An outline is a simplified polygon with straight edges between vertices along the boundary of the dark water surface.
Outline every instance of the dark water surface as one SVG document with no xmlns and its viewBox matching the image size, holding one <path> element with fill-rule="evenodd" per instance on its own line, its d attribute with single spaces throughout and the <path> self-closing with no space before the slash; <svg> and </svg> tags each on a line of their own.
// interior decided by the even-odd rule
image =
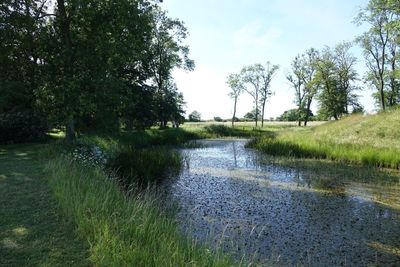
<svg viewBox="0 0 400 267">
<path fill-rule="evenodd" d="M 245 148 L 246 140 L 203 140 L 204 148 L 181 150 L 186 158 L 186 167 L 169 188 L 170 195 L 174 198 L 180 207 L 177 217 L 183 231 L 199 240 L 206 241 L 225 250 L 234 252 L 238 259 L 245 253 L 246 259 L 260 264 L 323 266 L 360 266 L 371 265 L 400 266 L 400 188 L 398 178 L 372 183 L 369 178 L 353 181 L 352 172 L 338 182 L 338 175 L 330 177 L 325 173 L 321 180 L 303 170 L 270 163 L 261 163 L 266 156 Z"/>
</svg>

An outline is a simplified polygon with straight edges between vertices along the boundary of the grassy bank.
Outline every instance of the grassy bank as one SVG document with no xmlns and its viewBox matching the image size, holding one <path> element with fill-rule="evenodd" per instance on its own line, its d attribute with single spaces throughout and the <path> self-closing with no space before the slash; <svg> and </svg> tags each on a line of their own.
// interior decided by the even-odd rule
<svg viewBox="0 0 400 267">
<path fill-rule="evenodd" d="M 154 193 L 132 193 L 128 195 L 113 181 L 107 178 L 101 169 L 84 167 L 72 162 L 68 158 L 59 157 L 48 162 L 46 166 L 46 170 L 56 197 L 66 217 L 70 218 L 76 225 L 79 234 L 87 239 L 90 246 L 90 261 L 97 266 L 228 266 L 233 265 L 224 256 L 214 253 L 179 234 L 175 221 L 164 213 L 164 208 L 157 199 Z"/>
<path fill-rule="evenodd" d="M 79 238 L 74 231 L 74 225 L 61 216 L 50 186 L 43 172 L 43 165 L 38 159 L 38 153 L 44 145 L 19 145 L 17 146 L 0 146 L 0 153 L 0 266 L 90 266 L 88 245 L 84 237 Z"/>
<path fill-rule="evenodd" d="M 103 169 L 89 165 L 81 164 L 80 158 L 73 160 L 70 153 L 61 156 L 59 151 L 65 151 L 65 147 L 51 146 L 46 153 L 49 160 L 46 165 L 46 172 L 57 200 L 65 217 L 69 218 L 75 224 L 78 234 L 88 240 L 90 254 L 89 259 L 96 266 L 229 266 L 236 265 L 224 254 L 214 252 L 179 233 L 177 224 L 169 212 L 174 203 L 165 203 L 159 196 L 163 194 L 154 190 L 145 190 L 140 186 L 131 186 L 136 184 L 143 185 L 154 182 L 159 179 L 172 169 L 179 169 L 181 160 L 175 152 L 168 150 L 168 146 L 174 146 L 181 145 L 190 140 L 199 138 L 198 134 L 181 129 L 170 129 L 160 130 L 153 129 L 145 131 L 140 131 L 115 135 L 87 135 L 78 140 L 77 147 L 84 148 L 88 145 L 97 145 L 103 152 L 113 155 L 107 166 L 116 171 L 123 184 L 109 178 Z M 77 151 L 73 147 L 66 151 Z M 129 191 L 124 191 L 130 183 Z"/>
<path fill-rule="evenodd" d="M 289 124 L 283 124 L 278 127 L 276 124 L 270 125 L 264 128 L 256 128 L 249 126 L 242 126 L 233 128 L 226 125 L 220 124 L 214 123 L 189 123 L 185 124 L 180 128 L 170 128 L 162 129 L 154 128 L 142 131 L 124 132 L 112 135 L 99 133 L 91 134 L 87 134 L 81 137 L 80 141 L 86 143 L 94 144 L 105 150 L 110 151 L 117 149 L 120 146 L 133 146 L 137 148 L 145 148 L 153 146 L 180 146 L 189 141 L 197 139 L 233 137 L 234 138 L 248 138 L 258 136 L 263 136 L 272 134 L 274 130 L 276 130 L 293 126 Z"/>
<path fill-rule="evenodd" d="M 353 115 L 345 118 L 339 121 L 333 121 L 316 127 L 285 130 L 279 132 L 274 136 L 269 136 L 259 137 L 253 140 L 249 145 L 266 153 L 274 155 L 294 157 L 317 158 L 328 159 L 347 163 L 358 164 L 381 167 L 400 168 L 400 109 L 398 109 L 379 114 L 366 116 L 360 115 Z"/>
</svg>

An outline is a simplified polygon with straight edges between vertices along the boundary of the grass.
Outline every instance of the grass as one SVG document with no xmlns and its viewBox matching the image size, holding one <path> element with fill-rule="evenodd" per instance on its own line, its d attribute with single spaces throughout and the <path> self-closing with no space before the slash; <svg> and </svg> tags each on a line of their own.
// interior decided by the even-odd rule
<svg viewBox="0 0 400 267">
<path fill-rule="evenodd" d="M 38 159 L 38 153 L 44 145 L 20 145 L 16 146 L 0 146 L 0 153 L 0 266 L 90 266 L 88 247 L 86 240 L 75 233 L 73 224 L 69 223 L 59 215 L 59 210 L 47 180 L 44 176 L 42 163 Z"/>
<path fill-rule="evenodd" d="M 241 265 L 231 261 L 226 254 L 211 250 L 182 235 L 178 230 L 178 226 L 170 213 L 173 203 L 163 203 L 156 191 L 140 190 L 131 186 L 127 194 L 114 180 L 109 179 L 103 170 L 89 165 L 83 166 L 62 153 L 74 151 L 74 146 L 70 148 L 57 144 L 27 145 L 0 147 L 0 224 L 0 266 L 181 266 L 226 266 Z M 143 170 L 151 170 L 151 179 L 164 175 L 164 167 L 175 164 L 181 159 L 170 159 L 170 152 L 165 149 L 153 148 L 159 144 L 177 145 L 199 136 L 180 129 L 169 129 L 158 131 L 153 129 L 144 132 L 126 133 L 116 136 L 85 136 L 80 142 L 99 145 L 103 150 L 112 153 L 116 152 L 127 144 L 132 144 L 132 153 L 140 150 L 142 157 L 138 157 L 136 174 L 141 175 Z M 164 160 L 153 162 L 151 169 L 145 159 L 155 157 Z"/>
<path fill-rule="evenodd" d="M 86 237 L 90 246 L 90 261 L 97 266 L 232 266 L 233 264 L 223 255 L 214 253 L 179 234 L 174 220 L 166 215 L 160 201 L 150 192 L 140 194 L 133 192 L 129 195 L 123 193 L 115 182 L 107 178 L 101 170 L 93 168 L 84 167 L 70 161 L 64 157 L 58 157 L 47 164 L 46 169 L 52 187 L 66 217 L 70 218 L 76 224 L 79 234 Z"/>
<path fill-rule="evenodd" d="M 387 112 L 369 116 L 357 115 L 348 116 L 340 121 L 329 122 L 319 126 L 307 128 L 285 130 L 281 131 L 274 136 L 257 137 L 248 145 L 269 154 L 283 156 L 328 159 L 346 163 L 358 164 L 379 167 L 400 168 L 400 109 L 395 109 Z"/>
<path fill-rule="evenodd" d="M 271 129 L 280 129 L 267 127 L 266 128 L 242 127 L 232 128 L 226 125 L 210 123 L 206 124 L 202 123 L 197 124 L 191 123 L 180 128 L 170 128 L 162 129 L 154 128 L 142 131 L 124 132 L 112 135 L 92 134 L 81 136 L 81 142 L 94 144 L 107 151 L 114 151 L 119 149 L 119 147 L 128 145 L 137 148 L 145 148 L 153 146 L 181 146 L 190 141 L 197 139 L 213 138 L 232 137 L 244 137 L 248 138 L 272 133 Z"/>
<path fill-rule="evenodd" d="M 114 157 L 111 158 L 107 164 L 107 167 L 113 171 L 119 178 L 121 185 L 128 187 L 133 184 L 143 188 L 154 185 L 156 183 L 162 180 L 170 178 L 170 176 L 179 172 L 181 168 L 183 159 L 180 153 L 163 147 L 155 147 L 138 149 L 132 146 L 126 146 L 119 149 Z"/>
</svg>

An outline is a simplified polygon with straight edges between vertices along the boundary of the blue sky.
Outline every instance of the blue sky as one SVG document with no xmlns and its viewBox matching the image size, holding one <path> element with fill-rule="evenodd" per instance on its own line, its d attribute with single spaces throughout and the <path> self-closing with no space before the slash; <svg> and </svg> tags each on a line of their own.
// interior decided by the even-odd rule
<svg viewBox="0 0 400 267">
<path fill-rule="evenodd" d="M 342 41 L 351 41 L 367 28 L 354 25 L 353 20 L 360 8 L 367 4 L 368 0 L 224 0 L 165 0 L 161 5 L 168 12 L 171 17 L 178 18 L 184 22 L 190 33 L 186 43 L 190 46 L 191 58 L 195 60 L 196 69 L 189 73 L 179 70 L 174 71 L 173 75 L 180 91 L 183 92 L 187 105 L 187 114 L 196 109 L 201 113 L 203 119 L 210 119 L 216 116 L 227 118 L 232 117 L 233 103 L 228 96 L 229 89 L 225 83 L 226 77 L 231 73 L 238 73 L 242 67 L 250 64 L 270 62 L 281 66 L 271 85 L 271 89 L 275 92 L 266 107 L 266 118 L 279 116 L 283 111 L 295 107 L 293 103 L 293 90 L 287 82 L 285 77 L 289 70 L 292 59 L 297 55 L 312 47 L 322 49 L 325 45 L 333 46 Z M 241 117 L 253 108 L 250 96 L 244 95 L 239 99 L 237 116 Z M 361 102 L 369 112 L 374 109 L 370 88 L 358 93 L 362 95 Z M 353 52 L 360 59 L 357 66 L 361 79 L 365 70 L 363 58 L 359 48 L 354 46 Z"/>
</svg>

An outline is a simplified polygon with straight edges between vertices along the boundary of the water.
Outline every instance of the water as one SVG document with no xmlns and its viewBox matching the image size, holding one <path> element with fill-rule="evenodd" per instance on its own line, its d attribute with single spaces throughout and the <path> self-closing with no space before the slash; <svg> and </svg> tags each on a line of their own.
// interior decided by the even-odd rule
<svg viewBox="0 0 400 267">
<path fill-rule="evenodd" d="M 268 156 L 262 155 L 245 147 L 246 140 L 203 140 L 204 148 L 181 150 L 186 158 L 186 166 L 178 178 L 168 187 L 171 197 L 178 203 L 179 209 L 177 218 L 182 230 L 196 239 L 208 242 L 214 246 L 230 252 L 239 260 L 244 254 L 246 259 L 260 264 L 328 266 L 400 265 L 400 189 L 398 177 L 387 175 L 377 181 L 371 172 L 348 168 L 346 177 L 339 170 L 318 165 L 320 170 L 312 172 L 303 167 L 286 167 L 268 162 Z"/>
</svg>

